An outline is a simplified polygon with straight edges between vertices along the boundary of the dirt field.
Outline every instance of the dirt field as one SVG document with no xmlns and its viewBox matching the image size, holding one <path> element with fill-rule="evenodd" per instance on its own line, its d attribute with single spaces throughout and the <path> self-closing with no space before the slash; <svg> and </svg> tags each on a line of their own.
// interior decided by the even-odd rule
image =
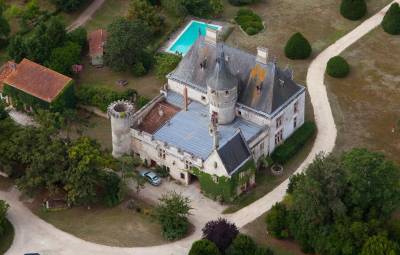
<svg viewBox="0 0 400 255">
<path fill-rule="evenodd" d="M 329 89 L 330 99 L 333 108 L 335 120 L 338 127 L 338 135 L 336 151 L 342 151 L 354 147 L 365 147 L 372 150 L 384 152 L 390 158 L 400 163 L 400 114 L 400 68 L 399 61 L 400 51 L 399 36 L 391 36 L 383 32 L 382 28 L 377 28 L 342 54 L 348 61 L 351 66 L 351 72 L 348 78 L 340 79 L 326 78 L 326 83 Z"/>
</svg>

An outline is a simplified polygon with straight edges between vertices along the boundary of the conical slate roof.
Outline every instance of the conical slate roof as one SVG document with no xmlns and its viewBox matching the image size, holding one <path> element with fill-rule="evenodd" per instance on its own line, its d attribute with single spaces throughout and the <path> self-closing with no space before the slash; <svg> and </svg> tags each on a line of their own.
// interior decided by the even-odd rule
<svg viewBox="0 0 400 255">
<path fill-rule="evenodd" d="M 211 75 L 207 80 L 206 82 L 207 86 L 208 87 L 215 90 L 230 90 L 238 86 L 239 81 L 238 80 L 227 68 L 224 53 L 225 52 L 221 51 L 220 55 L 216 60 L 216 64 L 212 74 Z"/>
</svg>

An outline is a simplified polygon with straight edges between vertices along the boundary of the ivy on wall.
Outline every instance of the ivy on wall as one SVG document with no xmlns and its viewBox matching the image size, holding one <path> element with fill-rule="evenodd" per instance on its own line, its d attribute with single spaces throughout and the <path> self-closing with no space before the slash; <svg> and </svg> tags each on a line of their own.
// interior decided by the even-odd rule
<svg viewBox="0 0 400 255">
<path fill-rule="evenodd" d="M 191 172 L 198 177 L 201 188 L 205 195 L 210 197 L 215 200 L 229 201 L 233 201 L 237 196 L 237 188 L 248 182 L 255 174 L 256 167 L 254 161 L 255 160 L 249 160 L 236 172 L 229 178 L 224 176 L 220 177 L 206 173 L 202 171 L 197 168 L 192 168 Z M 247 172 L 241 175 L 242 172 Z"/>
</svg>

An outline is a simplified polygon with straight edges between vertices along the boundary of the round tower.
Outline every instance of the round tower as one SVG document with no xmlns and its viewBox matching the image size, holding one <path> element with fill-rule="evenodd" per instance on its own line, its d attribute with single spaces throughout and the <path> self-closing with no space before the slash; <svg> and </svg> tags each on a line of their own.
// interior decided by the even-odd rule
<svg viewBox="0 0 400 255">
<path fill-rule="evenodd" d="M 218 124 L 222 124 L 220 125 L 231 123 L 235 118 L 235 106 L 237 101 L 238 95 L 238 79 L 227 69 L 226 62 L 223 51 L 217 59 L 217 62 L 214 71 L 211 75 L 206 82 L 207 86 L 207 93 L 210 104 L 209 111 L 210 109 L 210 117 L 213 113 L 217 113 L 218 119 Z"/>
<path fill-rule="evenodd" d="M 131 154 L 131 140 L 130 131 L 131 121 L 131 117 L 134 111 L 134 105 L 126 101 L 116 101 L 111 104 L 108 108 L 108 114 L 111 121 L 112 141 L 112 145 L 113 149 L 112 154 L 115 157 L 120 157 L 126 154 Z"/>
</svg>

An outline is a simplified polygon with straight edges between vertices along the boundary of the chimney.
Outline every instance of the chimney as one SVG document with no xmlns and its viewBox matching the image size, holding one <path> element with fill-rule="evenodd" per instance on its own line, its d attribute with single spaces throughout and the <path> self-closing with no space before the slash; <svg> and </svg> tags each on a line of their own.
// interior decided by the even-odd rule
<svg viewBox="0 0 400 255">
<path fill-rule="evenodd" d="M 261 47 L 257 47 L 257 54 L 256 61 L 263 64 L 267 64 L 268 60 L 268 49 L 266 48 Z"/>
<path fill-rule="evenodd" d="M 188 109 L 188 93 L 187 88 L 185 85 L 183 92 L 183 97 L 184 103 L 183 101 L 184 105 L 184 111 L 187 111 Z"/>
<path fill-rule="evenodd" d="M 219 140 L 218 123 L 218 113 L 216 112 L 212 112 L 211 118 L 210 129 L 210 133 L 213 138 L 213 147 L 214 149 L 218 149 L 219 147 Z"/>
<path fill-rule="evenodd" d="M 218 34 L 218 30 L 211 28 L 207 26 L 206 29 L 206 33 L 205 40 L 208 44 L 209 43 L 213 45 L 216 45 L 217 43 Z"/>
</svg>

